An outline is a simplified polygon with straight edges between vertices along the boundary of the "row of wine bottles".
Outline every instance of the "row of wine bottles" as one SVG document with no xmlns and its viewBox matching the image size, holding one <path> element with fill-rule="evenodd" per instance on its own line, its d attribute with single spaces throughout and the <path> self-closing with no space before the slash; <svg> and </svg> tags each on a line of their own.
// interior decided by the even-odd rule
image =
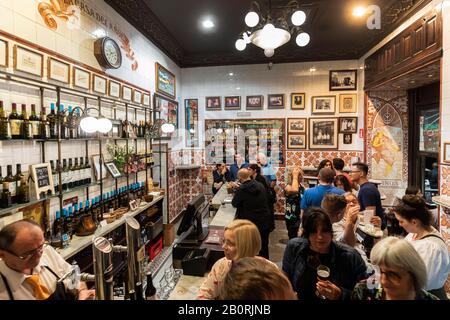
<svg viewBox="0 0 450 320">
<path fill-rule="evenodd" d="M 106 193 L 101 196 L 97 196 L 84 202 L 79 202 L 79 204 L 68 205 L 61 210 L 55 211 L 55 219 L 51 231 L 51 239 L 52 245 L 64 247 L 69 245 L 71 239 L 76 232 L 82 216 L 88 215 L 92 217 L 92 221 L 97 225 L 103 220 L 103 215 L 107 213 L 111 213 L 122 207 L 128 207 L 129 201 L 141 198 L 145 195 L 145 186 L 144 182 L 136 182 L 136 183 Z"/>
<path fill-rule="evenodd" d="M 88 157 L 79 157 L 79 161 L 77 158 L 62 159 L 62 166 L 59 159 L 55 161 L 51 159 L 50 163 L 53 177 L 54 189 L 56 193 L 59 191 L 59 185 L 62 184 L 62 190 L 66 191 L 79 186 L 87 185 L 91 184 L 92 178 L 91 166 L 88 160 Z M 61 172 L 61 182 L 59 176 L 59 172 Z"/>
<path fill-rule="evenodd" d="M 21 171 L 21 164 L 16 164 L 16 173 L 14 176 L 12 170 L 12 165 L 7 165 L 7 174 L 3 179 L 1 165 L 0 168 L 0 208 L 6 208 L 10 207 L 14 204 L 21 204 L 30 202 L 29 185 L 26 176 L 23 175 Z"/>
</svg>

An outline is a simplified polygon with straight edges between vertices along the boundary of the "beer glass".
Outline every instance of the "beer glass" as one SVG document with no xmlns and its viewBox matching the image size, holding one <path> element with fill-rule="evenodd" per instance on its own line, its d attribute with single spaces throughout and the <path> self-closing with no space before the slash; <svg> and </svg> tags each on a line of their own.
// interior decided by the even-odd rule
<svg viewBox="0 0 450 320">
<path fill-rule="evenodd" d="M 316 270 L 317 270 L 317 277 L 318 281 L 327 281 L 330 275 L 330 270 L 327 266 L 323 265 L 319 265 Z M 326 299 L 327 298 L 319 294 L 319 292 L 316 292 L 318 296 L 322 299 Z"/>
</svg>

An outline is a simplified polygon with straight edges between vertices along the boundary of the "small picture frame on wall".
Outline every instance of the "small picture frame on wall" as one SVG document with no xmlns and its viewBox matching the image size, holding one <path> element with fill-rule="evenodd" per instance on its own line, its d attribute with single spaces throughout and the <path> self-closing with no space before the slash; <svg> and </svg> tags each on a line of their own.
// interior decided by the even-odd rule
<svg viewBox="0 0 450 320">
<path fill-rule="evenodd" d="M 291 109 L 294 110 L 304 110 L 305 108 L 305 93 L 292 93 L 291 96 Z"/>
<path fill-rule="evenodd" d="M 43 163 L 39 164 L 30 165 L 30 171 L 33 182 L 33 192 L 37 199 L 45 198 L 49 194 L 54 194 L 54 185 L 52 171 L 50 163 Z"/>
<path fill-rule="evenodd" d="M 107 168 L 106 168 L 101 156 L 98 154 L 91 156 L 92 164 L 94 168 L 94 170 L 96 181 L 99 181 L 100 179 L 100 164 L 101 166 L 101 179 L 105 179 L 107 176 Z"/>
<path fill-rule="evenodd" d="M 288 118 L 288 133 L 301 133 L 306 134 L 307 130 L 307 119 L 305 118 Z"/>
<path fill-rule="evenodd" d="M 339 97 L 339 113 L 356 113 L 357 111 L 357 94 L 340 94 Z"/>
<path fill-rule="evenodd" d="M 138 90 L 134 89 L 133 92 L 133 102 L 139 104 L 143 103 L 142 102 L 142 92 Z"/>
<path fill-rule="evenodd" d="M 86 90 L 90 90 L 90 83 L 91 73 L 85 70 L 77 68 L 78 67 L 73 67 L 72 73 L 73 75 L 73 85 L 76 87 L 81 88 Z"/>
<path fill-rule="evenodd" d="M 263 104 L 264 96 L 262 95 L 253 95 L 251 96 L 247 96 L 246 99 L 246 110 L 262 110 L 263 108 Z"/>
<path fill-rule="evenodd" d="M 14 70 L 34 75 L 42 78 L 43 74 L 43 55 L 26 48 L 22 47 L 18 45 L 14 45 Z"/>
<path fill-rule="evenodd" d="M 285 104 L 284 101 L 284 94 L 269 94 L 268 97 L 268 109 L 284 109 Z"/>
<path fill-rule="evenodd" d="M 106 94 L 107 86 L 107 79 L 100 76 L 96 74 L 94 74 L 93 77 L 93 91 L 98 93 L 105 94 Z"/>
<path fill-rule="evenodd" d="M 346 133 L 344 134 L 343 135 L 343 143 L 346 144 L 352 144 L 352 134 L 350 133 Z"/>
<path fill-rule="evenodd" d="M 311 113 L 314 114 L 327 114 L 325 115 L 335 114 L 336 108 L 336 97 L 334 96 L 314 96 L 313 98 L 312 96 Z"/>
<path fill-rule="evenodd" d="M 105 164 L 107 168 L 109 173 L 110 173 L 113 178 L 118 178 L 122 176 L 121 172 L 119 171 L 114 162 L 107 162 Z"/>
<path fill-rule="evenodd" d="M 240 110 L 241 108 L 241 97 L 239 96 L 228 96 L 224 98 L 224 106 L 225 110 Z"/>
<path fill-rule="evenodd" d="M 356 133 L 357 131 L 357 117 L 340 117 L 339 120 L 339 133 Z"/>
<path fill-rule="evenodd" d="M 132 97 L 132 90 L 131 88 L 124 85 L 122 85 L 122 99 L 124 100 L 131 101 Z"/>
<path fill-rule="evenodd" d="M 8 67 L 9 61 L 9 46 L 7 41 L 2 39 L 0 39 L 0 67 Z"/>
<path fill-rule="evenodd" d="M 288 149 L 306 149 L 306 134 L 288 134 Z"/>
<path fill-rule="evenodd" d="M 444 145 L 444 155 L 443 162 L 448 163 L 450 163 L 450 142 L 445 142 Z"/>
<path fill-rule="evenodd" d="M 70 83 L 70 64 L 60 61 L 49 56 L 48 61 L 48 78 L 52 80 L 58 81 L 64 83 Z"/>
<path fill-rule="evenodd" d="M 205 107 L 206 111 L 214 111 L 221 110 L 221 97 L 219 96 L 215 96 L 213 97 L 206 97 L 205 100 Z"/>
<path fill-rule="evenodd" d="M 150 104 L 150 95 L 145 93 L 143 95 L 143 103 L 145 106 L 149 106 Z"/>
<path fill-rule="evenodd" d="M 120 98 L 120 87 L 121 87 L 120 83 L 110 80 L 109 81 L 109 88 L 108 92 L 109 96 L 116 98 Z"/>
<path fill-rule="evenodd" d="M 330 91 L 353 90 L 357 90 L 357 69 L 351 69 L 349 70 L 330 70 L 329 75 L 329 89 Z"/>
</svg>

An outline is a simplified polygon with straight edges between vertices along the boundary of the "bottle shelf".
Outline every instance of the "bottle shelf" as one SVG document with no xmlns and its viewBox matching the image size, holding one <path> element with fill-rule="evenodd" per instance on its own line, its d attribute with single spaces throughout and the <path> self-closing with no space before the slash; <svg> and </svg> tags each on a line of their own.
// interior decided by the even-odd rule
<svg viewBox="0 0 450 320">
<path fill-rule="evenodd" d="M 143 137 L 131 138 L 106 137 L 100 137 L 98 138 L 87 138 L 65 139 L 14 139 L 0 140 L 0 142 L 52 142 L 56 143 L 58 142 L 77 141 L 96 141 L 103 140 L 101 141 L 112 140 L 144 140 L 149 139 L 147 140 L 156 139 L 154 138 L 147 138 Z"/>
<path fill-rule="evenodd" d="M 14 212 L 19 209 L 36 204 L 52 198 L 54 196 L 49 196 L 42 199 L 37 200 L 39 199 L 31 200 L 30 202 L 22 204 L 15 204 L 10 207 L 6 208 L 0 208 L 0 218 L 7 215 L 8 214 Z"/>
</svg>

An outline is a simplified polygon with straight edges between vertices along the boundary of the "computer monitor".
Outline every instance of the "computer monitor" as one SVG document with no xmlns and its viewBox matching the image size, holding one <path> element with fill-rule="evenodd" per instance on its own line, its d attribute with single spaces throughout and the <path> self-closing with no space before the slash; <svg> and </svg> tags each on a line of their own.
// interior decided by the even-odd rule
<svg viewBox="0 0 450 320">
<path fill-rule="evenodd" d="M 183 210 L 183 217 L 177 231 L 177 235 L 181 235 L 187 231 L 192 230 L 186 237 L 187 240 L 197 240 L 201 241 L 205 239 L 208 233 L 208 229 L 202 227 L 202 221 L 205 210 L 208 211 L 208 204 L 205 200 L 204 194 L 200 194 L 191 200 L 188 204 L 185 210 Z"/>
</svg>

